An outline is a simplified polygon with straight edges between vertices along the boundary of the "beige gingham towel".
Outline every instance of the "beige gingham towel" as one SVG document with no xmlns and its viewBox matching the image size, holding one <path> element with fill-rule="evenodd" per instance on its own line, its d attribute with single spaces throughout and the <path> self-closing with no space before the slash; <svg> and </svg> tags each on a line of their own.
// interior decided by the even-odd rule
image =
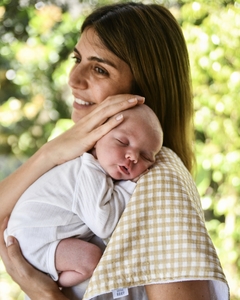
<svg viewBox="0 0 240 300">
<path fill-rule="evenodd" d="M 164 146 L 157 158 L 157 163 L 151 171 L 139 180 L 137 187 L 115 230 L 100 262 L 91 279 L 83 299 L 91 299 L 99 295 L 103 295 L 116 289 L 133 287 L 156 283 L 162 283 L 187 280 L 209 280 L 213 299 L 229 300 L 229 291 L 227 283 L 214 247 L 205 228 L 203 212 L 201 206 L 198 192 L 191 176 L 185 168 L 177 155 Z"/>
</svg>

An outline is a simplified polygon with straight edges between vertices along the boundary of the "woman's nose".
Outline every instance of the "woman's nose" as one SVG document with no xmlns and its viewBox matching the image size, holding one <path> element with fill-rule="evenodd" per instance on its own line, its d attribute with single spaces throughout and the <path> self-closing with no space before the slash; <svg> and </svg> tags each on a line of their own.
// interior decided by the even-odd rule
<svg viewBox="0 0 240 300">
<path fill-rule="evenodd" d="M 87 81 L 87 77 L 86 70 L 79 64 L 77 65 L 75 65 L 71 71 L 69 77 L 69 84 L 71 88 L 78 89 L 86 89 L 88 85 Z"/>
<path fill-rule="evenodd" d="M 137 152 L 133 151 L 126 153 L 125 158 L 130 160 L 131 161 L 135 164 L 138 162 L 138 156 Z"/>
</svg>

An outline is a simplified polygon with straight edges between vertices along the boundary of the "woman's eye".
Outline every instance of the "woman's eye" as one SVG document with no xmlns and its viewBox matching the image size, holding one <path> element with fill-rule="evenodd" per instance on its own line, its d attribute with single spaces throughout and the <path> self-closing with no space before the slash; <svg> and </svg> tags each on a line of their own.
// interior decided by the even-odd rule
<svg viewBox="0 0 240 300">
<path fill-rule="evenodd" d="M 98 74 L 103 75 L 108 75 L 108 72 L 102 68 L 98 67 L 95 67 L 95 70 Z"/>
<path fill-rule="evenodd" d="M 74 59 L 75 64 L 79 64 L 81 61 L 81 59 L 80 58 L 76 56 L 72 56 L 73 61 Z"/>
</svg>

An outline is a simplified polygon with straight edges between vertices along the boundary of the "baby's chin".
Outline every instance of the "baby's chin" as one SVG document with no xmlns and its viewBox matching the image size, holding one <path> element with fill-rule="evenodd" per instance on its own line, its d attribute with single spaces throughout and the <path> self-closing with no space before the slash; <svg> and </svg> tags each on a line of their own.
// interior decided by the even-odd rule
<svg viewBox="0 0 240 300">
<path fill-rule="evenodd" d="M 132 178 L 128 178 L 130 177 L 125 176 L 122 174 L 117 172 L 116 174 L 116 172 L 112 173 L 114 172 L 109 172 L 108 174 L 112 179 L 116 181 L 125 180 L 132 180 Z"/>
</svg>

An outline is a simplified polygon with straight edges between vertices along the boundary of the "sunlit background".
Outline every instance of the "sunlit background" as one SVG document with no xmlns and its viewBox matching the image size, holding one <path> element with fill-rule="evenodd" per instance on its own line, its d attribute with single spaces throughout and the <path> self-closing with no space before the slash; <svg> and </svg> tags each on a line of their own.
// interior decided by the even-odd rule
<svg viewBox="0 0 240 300">
<path fill-rule="evenodd" d="M 230 286 L 232 300 L 240 300 L 240 156 L 240 14 L 240 1 L 226 0 L 210 1 L 206 0 L 192 1 L 185 0 L 181 1 L 154 1 L 168 6 L 182 26 L 188 45 L 191 63 L 195 106 L 196 150 L 198 166 L 196 176 L 196 181 L 201 197 L 208 229 L 218 253 Z M 72 64 L 71 52 L 79 36 L 79 29 L 84 18 L 94 7 L 113 2 L 108 0 L 92 0 L 88 1 L 68 0 L 38 1 L 24 0 L 20 1 L 2 0 L 0 4 L 0 180 L 7 176 L 49 139 L 66 130 L 72 123 L 69 119 L 72 100 L 67 84 L 68 74 Z M 23 295 L 5 272 L 2 262 L 0 262 L 0 300 L 23 299 Z"/>
</svg>

